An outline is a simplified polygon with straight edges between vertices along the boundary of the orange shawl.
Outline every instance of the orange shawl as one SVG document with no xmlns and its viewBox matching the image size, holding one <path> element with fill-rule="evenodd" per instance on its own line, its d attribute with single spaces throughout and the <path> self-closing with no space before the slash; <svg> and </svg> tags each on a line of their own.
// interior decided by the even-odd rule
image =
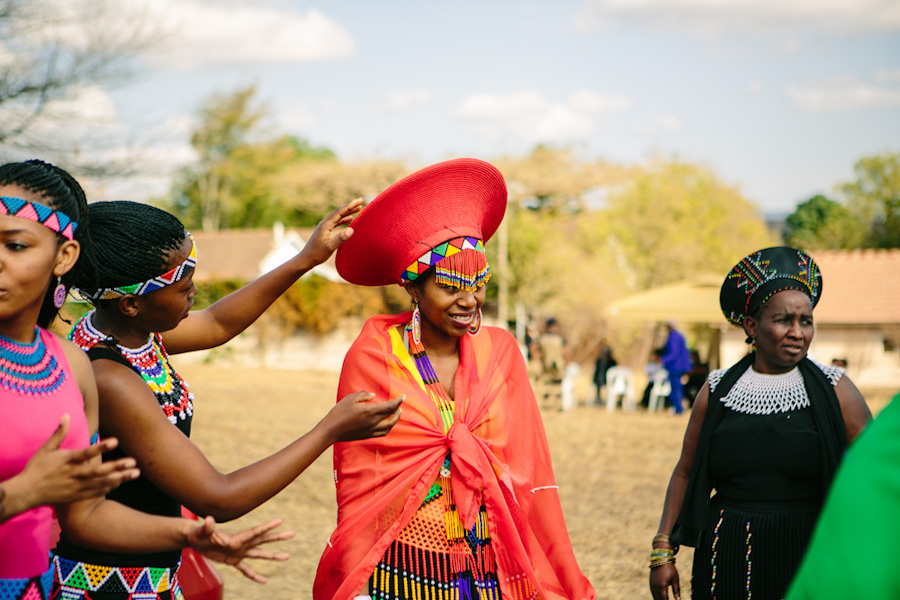
<svg viewBox="0 0 900 600">
<path fill-rule="evenodd" d="M 569 540 L 553 475 L 547 441 L 521 353 L 513 337 L 504 329 L 484 327 L 477 336 L 464 335 L 460 343 L 460 364 L 455 375 L 455 423 L 445 435 L 438 409 L 425 391 L 421 377 L 394 326 L 409 322 L 410 313 L 393 316 L 376 316 L 369 320 L 345 357 L 337 398 L 362 390 L 373 392 L 378 400 L 406 395 L 401 418 L 386 437 L 334 445 L 335 482 L 337 487 L 338 523 L 321 558 L 314 586 L 315 600 L 349 600 L 362 591 L 384 552 L 422 504 L 449 448 L 452 458 L 450 483 L 460 518 L 467 529 L 473 527 L 482 500 L 486 507 L 503 599 L 590 600 L 596 596 L 592 586 L 579 569 Z"/>
</svg>

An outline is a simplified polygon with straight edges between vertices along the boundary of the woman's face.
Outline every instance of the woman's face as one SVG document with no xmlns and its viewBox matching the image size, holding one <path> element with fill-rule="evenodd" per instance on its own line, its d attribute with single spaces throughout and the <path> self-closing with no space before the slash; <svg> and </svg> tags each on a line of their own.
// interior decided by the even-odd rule
<svg viewBox="0 0 900 600">
<path fill-rule="evenodd" d="M 79 243 L 67 240 L 60 244 L 57 234 L 44 225 L 25 218 L 3 215 L 0 219 L 0 320 L 9 324 L 21 321 L 21 330 L 31 334 L 42 303 L 51 282 L 56 275 L 62 276 L 70 270 L 78 256 Z M 0 189 L 0 195 L 21 198 L 28 201 L 48 204 L 47 200 L 17 185 L 2 185 Z M 16 339 L 20 336 L 18 332 L 10 330 L 7 335 Z"/>
<path fill-rule="evenodd" d="M 410 286 L 410 293 L 418 304 L 422 320 L 423 339 L 435 334 L 458 338 L 466 334 L 476 317 L 477 312 L 485 302 L 486 290 L 484 284 L 474 292 L 467 292 L 454 287 L 437 283 L 436 279 L 432 274 L 422 286 Z"/>
<path fill-rule="evenodd" d="M 184 273 L 181 279 L 174 283 L 140 297 L 140 314 L 143 324 L 149 331 L 162 332 L 173 329 L 187 316 L 194 302 L 194 298 L 198 291 L 192 280 L 194 270 L 191 269 Z M 192 241 L 186 233 L 181 248 L 170 253 L 166 271 L 181 265 L 189 257 L 192 247 Z"/>
<path fill-rule="evenodd" d="M 787 290 L 775 294 L 762 306 L 756 317 L 746 317 L 745 328 L 749 336 L 755 340 L 757 350 L 756 354 L 755 367 L 760 372 L 774 374 L 787 372 L 797 365 L 806 355 L 814 333 L 812 306 L 809 296 L 799 291 Z"/>
</svg>

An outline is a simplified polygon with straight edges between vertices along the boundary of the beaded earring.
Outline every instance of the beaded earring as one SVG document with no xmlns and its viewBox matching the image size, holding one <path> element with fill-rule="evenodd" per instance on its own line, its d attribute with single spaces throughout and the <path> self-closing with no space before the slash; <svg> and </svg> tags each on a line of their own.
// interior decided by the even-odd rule
<svg viewBox="0 0 900 600">
<path fill-rule="evenodd" d="M 61 277 L 57 275 L 57 285 L 54 290 L 53 295 L 53 304 L 56 309 L 60 309 L 63 305 L 65 301 L 67 293 L 66 287 L 61 281 Z"/>
<path fill-rule="evenodd" d="M 412 335 L 414 344 L 417 346 L 421 344 L 421 318 L 418 303 L 416 303 L 413 311 L 411 323 L 412 325 Z"/>
<path fill-rule="evenodd" d="M 469 328 L 469 334 L 473 336 L 478 334 L 481 328 L 482 324 L 482 312 L 480 308 L 479 308 L 472 323 Z"/>
</svg>

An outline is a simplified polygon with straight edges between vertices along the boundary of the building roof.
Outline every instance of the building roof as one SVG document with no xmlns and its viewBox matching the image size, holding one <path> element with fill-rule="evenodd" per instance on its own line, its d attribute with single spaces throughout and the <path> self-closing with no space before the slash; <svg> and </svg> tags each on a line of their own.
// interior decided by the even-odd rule
<svg viewBox="0 0 900 600">
<path fill-rule="evenodd" d="M 192 232 L 198 249 L 198 260 L 194 278 L 199 283 L 220 280 L 233 280 L 250 281 L 261 275 L 261 266 L 266 257 L 278 250 L 286 243 L 295 243 L 299 240 L 298 251 L 313 230 L 309 229 L 286 231 L 277 227 L 266 229 L 234 229 L 208 232 L 204 231 Z"/>
<path fill-rule="evenodd" d="M 868 250 L 814 251 L 810 252 L 822 270 L 823 293 L 814 313 L 816 324 L 900 324 L 900 249 Z M 673 320 L 684 322 L 720 324 L 725 322 L 719 306 L 719 292 L 723 276 L 700 276 L 693 279 L 644 291 L 615 301 L 606 308 L 610 318 L 643 321 L 664 321 Z"/>
<path fill-rule="evenodd" d="M 815 251 L 810 253 L 821 268 L 823 280 L 822 297 L 815 310 L 816 323 L 877 324 L 900 323 L 900 249 L 876 250 L 867 250 Z"/>
</svg>

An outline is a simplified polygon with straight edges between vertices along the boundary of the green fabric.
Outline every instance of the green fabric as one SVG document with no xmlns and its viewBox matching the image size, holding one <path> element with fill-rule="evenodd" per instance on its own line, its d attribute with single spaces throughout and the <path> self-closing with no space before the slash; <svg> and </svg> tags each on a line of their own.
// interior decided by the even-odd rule
<svg viewBox="0 0 900 600">
<path fill-rule="evenodd" d="M 835 479 L 806 555 L 786 600 L 817 600 L 858 599 L 875 600 L 900 598 L 900 574 L 894 552 L 900 543 L 900 395 L 899 393 L 849 449 Z"/>
</svg>

